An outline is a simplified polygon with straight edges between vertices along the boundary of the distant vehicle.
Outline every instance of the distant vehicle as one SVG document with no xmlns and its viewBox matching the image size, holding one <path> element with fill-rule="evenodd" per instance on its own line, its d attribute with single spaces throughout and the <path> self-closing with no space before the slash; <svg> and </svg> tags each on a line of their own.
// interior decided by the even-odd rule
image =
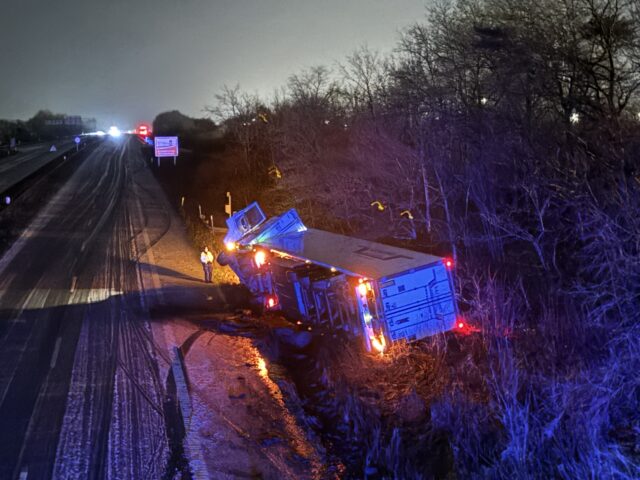
<svg viewBox="0 0 640 480">
<path fill-rule="evenodd" d="M 122 134 L 121 130 L 116 126 L 114 125 L 110 127 L 107 133 L 108 133 L 108 135 L 114 138 L 119 138 Z"/>
<path fill-rule="evenodd" d="M 228 232 L 225 238 L 226 251 L 219 254 L 217 263 L 230 266 L 257 301 L 268 310 L 280 310 L 288 317 L 309 326 L 320 326 L 332 331 L 343 330 L 356 337 L 360 337 L 367 351 L 384 351 L 388 343 L 401 340 L 412 341 L 457 328 L 457 309 L 452 278 L 453 260 L 306 227 L 294 209 L 268 220 L 256 201 L 243 210 L 235 213 L 227 220 Z"/>
<path fill-rule="evenodd" d="M 137 127 L 136 132 L 139 135 L 143 137 L 149 136 L 151 133 L 151 129 L 148 125 L 142 124 Z"/>
</svg>

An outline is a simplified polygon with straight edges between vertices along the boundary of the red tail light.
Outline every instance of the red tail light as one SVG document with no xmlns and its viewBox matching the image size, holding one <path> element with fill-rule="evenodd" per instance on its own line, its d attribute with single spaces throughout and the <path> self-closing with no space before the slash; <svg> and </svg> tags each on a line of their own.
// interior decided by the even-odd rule
<svg viewBox="0 0 640 480">
<path fill-rule="evenodd" d="M 446 259 L 445 257 L 442 261 L 444 265 L 447 270 L 453 270 L 454 266 L 454 261 L 452 258 L 448 257 Z"/>
<path fill-rule="evenodd" d="M 459 315 L 456 320 L 453 330 L 458 334 L 465 336 L 471 335 L 471 334 L 480 332 L 480 328 L 466 322 L 465 318 Z"/>
<path fill-rule="evenodd" d="M 277 296 L 273 295 L 274 296 L 268 296 L 266 299 L 265 304 L 266 302 L 266 307 L 269 309 L 273 308 L 278 305 L 278 300 Z"/>
</svg>

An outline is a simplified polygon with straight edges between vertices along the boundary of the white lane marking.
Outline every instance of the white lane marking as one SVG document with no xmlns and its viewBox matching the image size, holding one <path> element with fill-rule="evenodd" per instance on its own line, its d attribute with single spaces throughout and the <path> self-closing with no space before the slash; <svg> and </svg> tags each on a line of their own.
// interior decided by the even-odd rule
<svg viewBox="0 0 640 480">
<path fill-rule="evenodd" d="M 62 209 L 65 204 L 64 199 L 68 199 L 73 197 L 72 188 L 74 187 L 73 182 L 67 181 L 65 184 L 32 221 L 29 226 L 4 254 L 0 259 L 0 276 L 5 275 L 5 271 L 9 265 L 24 247 L 28 239 L 43 230 L 49 220 Z M 87 158 L 96 154 L 99 149 L 95 149 Z"/>
<path fill-rule="evenodd" d="M 72 293 L 76 290 L 75 289 L 77 281 L 77 276 L 72 276 L 72 281 L 71 286 L 69 292 Z"/>
<path fill-rule="evenodd" d="M 61 343 L 62 337 L 58 336 L 56 340 L 56 341 L 52 357 L 50 363 L 50 368 L 52 369 L 55 367 L 57 360 Z"/>
<path fill-rule="evenodd" d="M 31 302 L 38 290 L 34 287 L 28 294 L 26 298 L 20 307 L 18 311 L 14 320 L 15 323 L 26 323 L 26 319 L 22 316 L 25 310 L 29 309 Z M 49 289 L 45 293 L 46 296 L 48 296 Z"/>
<path fill-rule="evenodd" d="M 28 474 L 28 467 L 23 467 L 23 468 L 20 473 L 19 478 L 19 480 L 27 480 Z"/>
<path fill-rule="evenodd" d="M 0 277 L 0 284 L 3 288 L 0 288 L 0 305 L 3 305 L 2 301 L 5 295 L 6 295 L 13 289 L 9 288 L 13 281 L 15 277 L 14 273 L 8 272 L 6 274 Z"/>
</svg>

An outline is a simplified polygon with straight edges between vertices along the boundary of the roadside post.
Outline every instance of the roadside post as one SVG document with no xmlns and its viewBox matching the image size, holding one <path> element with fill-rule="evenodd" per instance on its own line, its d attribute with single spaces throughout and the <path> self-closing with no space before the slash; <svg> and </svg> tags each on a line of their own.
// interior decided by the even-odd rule
<svg viewBox="0 0 640 480">
<path fill-rule="evenodd" d="M 231 198 L 231 194 L 230 192 L 226 192 L 226 196 L 227 200 L 225 204 L 224 210 L 226 214 L 230 217 L 232 214 Z"/>
<path fill-rule="evenodd" d="M 169 137 L 155 137 L 154 144 L 155 151 L 155 155 L 158 160 L 158 168 L 160 165 L 160 158 L 165 157 L 174 157 L 174 165 L 176 165 L 178 154 L 179 156 L 179 142 L 177 136 L 173 136 Z"/>
</svg>

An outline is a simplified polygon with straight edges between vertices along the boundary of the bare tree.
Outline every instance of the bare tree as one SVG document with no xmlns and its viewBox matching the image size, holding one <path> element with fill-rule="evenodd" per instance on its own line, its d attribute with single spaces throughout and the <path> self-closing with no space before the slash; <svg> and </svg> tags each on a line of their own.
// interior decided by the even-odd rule
<svg viewBox="0 0 640 480">
<path fill-rule="evenodd" d="M 345 63 L 340 65 L 340 71 L 346 87 L 346 93 L 352 105 L 354 112 L 366 110 L 374 121 L 376 119 L 378 107 L 386 104 L 389 62 L 376 51 L 372 51 L 364 45 L 347 57 Z"/>
</svg>

